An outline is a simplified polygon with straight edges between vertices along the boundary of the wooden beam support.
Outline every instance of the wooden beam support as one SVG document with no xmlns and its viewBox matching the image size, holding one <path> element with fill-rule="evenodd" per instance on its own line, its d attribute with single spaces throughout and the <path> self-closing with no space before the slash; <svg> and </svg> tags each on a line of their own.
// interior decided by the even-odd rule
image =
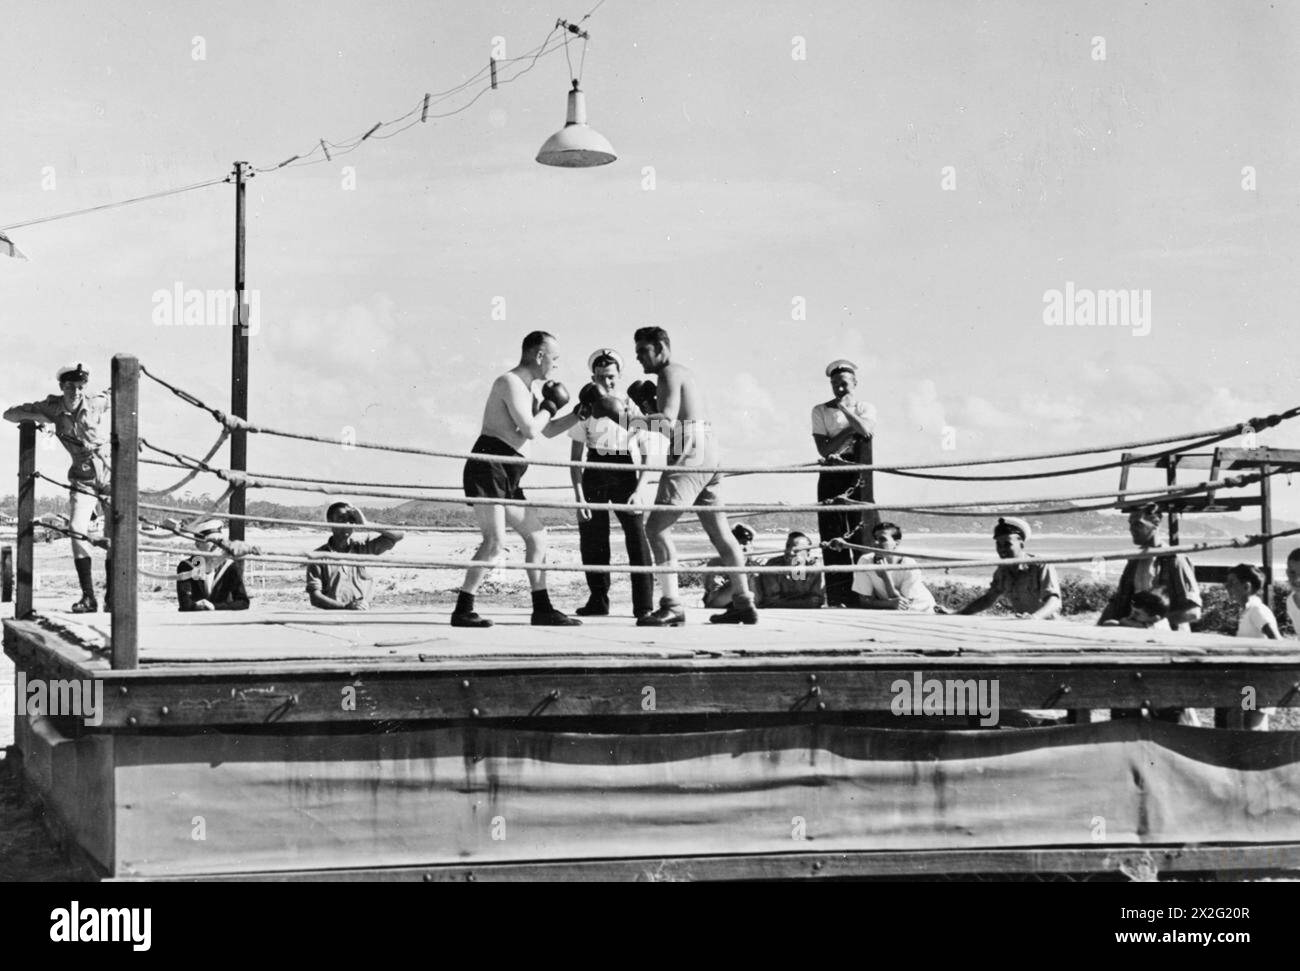
<svg viewBox="0 0 1300 971">
<path fill-rule="evenodd" d="M 210 874 L 169 879 L 216 881 L 291 881 L 480 882 L 537 880 L 632 881 L 730 880 L 875 877 L 903 877 L 1016 873 L 1075 875 L 1109 874 L 1133 879 L 1136 875 L 1168 872 L 1228 874 L 1281 874 L 1300 870 L 1300 843 L 1251 846 L 1202 844 L 1188 846 L 1114 845 L 1080 848 L 1020 848 L 953 850 L 894 850 L 812 853 L 756 854 L 439 865 L 428 867 L 389 867 Z M 151 876 L 150 881 L 170 878 Z"/>
<path fill-rule="evenodd" d="M 33 422 L 25 421 L 20 424 L 17 515 L 18 521 L 17 544 L 17 587 L 15 607 L 15 617 L 21 619 L 31 616 L 33 608 L 34 532 L 36 473 L 36 427 Z"/>
<path fill-rule="evenodd" d="M 128 670 L 138 667 L 137 553 L 138 521 L 138 462 L 139 440 L 138 429 L 139 363 L 133 355 L 119 354 L 112 358 L 112 432 L 111 535 L 110 546 L 112 585 L 111 595 L 113 668 Z"/>
<path fill-rule="evenodd" d="M 837 716 L 873 712 L 900 724 L 891 712 L 897 680 L 911 683 L 917 667 L 825 668 L 815 673 L 762 670 L 531 672 L 421 670 L 352 675 L 310 672 L 288 677 L 197 677 L 183 672 L 137 677 L 95 672 L 105 683 L 102 723 L 89 729 L 271 724 L 276 723 L 362 723 L 367 721 L 594 718 L 773 715 Z M 1014 710 L 1034 709 L 1071 709 L 1202 707 L 1238 706 L 1243 684 L 1255 687 L 1260 707 L 1300 706 L 1300 666 L 1190 666 L 1055 668 L 1046 663 L 1017 666 L 926 667 L 923 679 L 998 684 L 999 718 Z M 914 716 L 911 727 L 925 727 L 926 716 Z M 10 657 L 21 653 L 7 646 Z"/>
</svg>

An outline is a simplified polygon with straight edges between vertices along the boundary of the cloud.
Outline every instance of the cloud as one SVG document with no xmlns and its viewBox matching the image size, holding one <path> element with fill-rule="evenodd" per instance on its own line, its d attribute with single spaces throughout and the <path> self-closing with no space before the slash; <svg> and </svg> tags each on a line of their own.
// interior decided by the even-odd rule
<svg viewBox="0 0 1300 971">
<path fill-rule="evenodd" d="M 907 393 L 907 414 L 910 421 L 915 425 L 918 432 L 938 435 L 947 424 L 945 408 L 939 398 L 934 380 L 927 379 L 922 381 L 913 389 Z"/>
</svg>

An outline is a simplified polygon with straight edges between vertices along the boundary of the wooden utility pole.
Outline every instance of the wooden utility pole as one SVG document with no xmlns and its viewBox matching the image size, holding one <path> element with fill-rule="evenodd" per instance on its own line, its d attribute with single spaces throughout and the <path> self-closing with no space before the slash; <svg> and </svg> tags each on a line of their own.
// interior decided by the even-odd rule
<svg viewBox="0 0 1300 971">
<path fill-rule="evenodd" d="M 245 201 L 247 163 L 236 161 L 233 166 L 236 192 L 235 278 L 236 312 L 232 330 L 232 360 L 231 415 L 240 418 L 248 418 L 248 306 L 245 293 Z M 247 433 L 240 428 L 231 432 L 230 468 L 243 473 L 247 468 Z M 229 512 L 237 517 L 245 514 L 246 504 L 245 487 L 238 486 L 233 489 L 229 502 Z M 245 536 L 245 522 L 241 519 L 233 519 L 229 521 L 228 534 L 231 540 L 242 541 Z"/>
</svg>

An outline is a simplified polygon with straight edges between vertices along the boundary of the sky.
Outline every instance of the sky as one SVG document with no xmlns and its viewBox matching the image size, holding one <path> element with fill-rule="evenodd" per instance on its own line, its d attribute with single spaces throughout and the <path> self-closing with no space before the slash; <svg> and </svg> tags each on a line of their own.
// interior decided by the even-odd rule
<svg viewBox="0 0 1300 971">
<path fill-rule="evenodd" d="M 516 363 L 521 336 L 538 327 L 560 338 L 561 376 L 576 393 L 591 349 L 614 345 L 631 359 L 633 329 L 657 323 L 708 389 L 726 461 L 750 465 L 812 461 L 809 410 L 829 396 L 824 365 L 843 356 L 861 365 L 860 395 L 878 408 L 877 462 L 927 462 L 1071 448 L 1215 428 L 1299 404 L 1286 327 L 1297 289 L 1300 80 L 1300 7 L 1262 2 L 733 2 L 640 4 L 607 0 L 584 23 L 592 35 L 581 70 L 591 124 L 615 145 L 616 163 L 587 171 L 545 168 L 532 159 L 563 119 L 570 72 L 562 49 L 470 104 L 480 81 L 435 106 L 453 113 L 323 162 L 260 172 L 247 187 L 247 278 L 260 310 L 251 346 L 251 421 L 324 435 L 459 451 L 471 448 L 492 377 Z M 480 73 L 496 45 L 515 58 L 540 45 L 559 16 L 577 21 L 595 3 L 290 3 L 125 5 L 7 0 L 0 49 L 7 93 L 0 107 L 0 226 L 223 177 L 237 158 L 263 168 L 311 151 L 322 138 L 341 145 Z M 229 404 L 230 335 L 226 320 L 160 325 L 161 293 L 233 287 L 234 189 L 222 184 L 127 207 L 9 231 L 29 261 L 0 258 L 0 387 L 8 404 L 53 393 L 56 365 L 83 359 L 106 385 L 110 356 L 123 351 L 220 408 Z M 460 462 L 251 437 L 250 470 L 398 482 L 459 483 Z M 877 498 L 891 503 L 1061 495 L 1115 488 L 1116 472 L 973 487 L 878 476 Z M 140 403 L 143 435 L 174 450 L 203 455 L 218 431 L 212 420 L 147 383 Z M 1047 326 L 1044 301 L 1066 289 L 1137 291 L 1151 314 L 1108 327 Z M 812 476 L 736 479 L 730 499 L 810 501 Z M 1275 514 L 1300 520 L 1300 489 L 1278 483 Z M 1300 422 L 1258 436 L 1260 444 L 1300 448 Z M 0 478 L 15 481 L 17 433 L 0 442 Z M 60 449 L 42 449 L 41 468 L 59 478 L 68 464 Z M 534 457 L 567 459 L 568 441 L 536 443 Z M 527 484 L 565 482 L 564 471 L 534 469 Z M 169 470 L 145 468 L 144 482 L 161 485 Z"/>
</svg>

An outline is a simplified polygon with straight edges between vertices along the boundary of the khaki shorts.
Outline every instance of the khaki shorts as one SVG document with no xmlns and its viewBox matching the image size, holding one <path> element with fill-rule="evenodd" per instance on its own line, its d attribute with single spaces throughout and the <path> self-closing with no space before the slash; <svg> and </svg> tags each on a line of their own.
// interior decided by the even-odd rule
<svg viewBox="0 0 1300 971">
<path fill-rule="evenodd" d="M 718 452 L 712 430 L 706 425 L 701 424 L 700 430 L 692 436 L 687 453 L 669 463 L 682 466 L 682 471 L 661 472 L 655 504 L 681 507 L 717 505 L 722 501 L 718 493 L 723 475 L 711 469 L 718 463 Z M 696 470 L 691 467 L 705 467 Z"/>
</svg>

